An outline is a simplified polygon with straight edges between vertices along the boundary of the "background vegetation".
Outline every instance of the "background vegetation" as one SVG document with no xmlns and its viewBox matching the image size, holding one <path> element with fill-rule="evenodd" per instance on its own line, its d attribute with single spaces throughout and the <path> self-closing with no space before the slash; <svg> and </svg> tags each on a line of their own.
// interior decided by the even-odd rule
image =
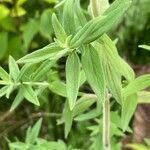
<svg viewBox="0 0 150 150">
<path fill-rule="evenodd" d="M 63 125 L 56 125 L 61 121 L 60 119 L 64 103 L 64 98 L 55 94 L 54 93 L 58 90 L 53 88 L 50 90 L 45 90 L 40 97 L 41 106 L 37 107 L 25 101 L 20 104 L 15 111 L 11 112 L 9 110 L 15 97 L 15 91 L 8 100 L 4 97 L 0 97 L 0 149 L 4 150 L 8 149 L 8 139 L 11 141 L 16 141 L 16 136 L 20 141 L 24 141 L 27 129 L 31 125 L 35 124 L 38 118 L 42 117 L 43 121 L 39 137 L 46 139 L 49 141 L 56 141 L 59 139 L 67 143 L 68 147 L 88 149 L 90 145 L 94 146 L 100 144 L 96 139 L 101 138 L 96 134 L 100 129 L 99 128 L 100 120 L 95 120 L 75 122 L 74 120 L 72 129 L 68 139 L 64 139 L 64 134 Z M 7 70 L 8 60 L 9 55 L 13 56 L 17 60 L 23 56 L 50 43 L 54 40 L 54 33 L 51 20 L 52 14 L 54 12 L 58 12 L 60 20 L 62 16 L 61 5 L 59 8 L 55 5 L 60 1 L 56 0 L 0 0 L 0 65 Z M 133 4 L 128 10 L 124 18 L 120 22 L 118 26 L 111 30 L 109 34 L 117 43 L 117 46 L 120 54 L 132 67 L 136 71 L 137 75 L 146 73 L 150 73 L 150 52 L 138 47 L 143 44 L 150 45 L 150 0 L 133 0 Z M 63 80 L 65 80 L 64 69 L 66 58 L 62 58 L 49 74 L 55 78 L 59 77 Z M 117 147 L 122 141 L 126 143 L 126 140 L 122 140 L 126 137 L 121 131 L 114 127 L 114 131 L 115 137 L 113 140 L 114 149 L 117 149 Z M 119 115 L 115 112 L 118 105 L 114 104 L 112 110 L 111 116 L 116 122 L 119 118 Z M 89 1 L 81 0 L 81 5 L 83 9 L 88 8 Z M 92 92 L 87 84 L 81 87 L 88 92 Z M 134 130 L 133 126 L 134 118 L 129 126 Z M 126 139 L 130 141 L 133 137 L 128 136 Z M 150 110 L 149 104 L 147 104 L 147 110 Z M 130 128 L 127 134 L 132 134 Z M 146 137 L 150 137 L 150 130 Z M 150 115 L 149 111 L 145 115 Z M 58 89 L 62 87 L 57 86 Z"/>
</svg>

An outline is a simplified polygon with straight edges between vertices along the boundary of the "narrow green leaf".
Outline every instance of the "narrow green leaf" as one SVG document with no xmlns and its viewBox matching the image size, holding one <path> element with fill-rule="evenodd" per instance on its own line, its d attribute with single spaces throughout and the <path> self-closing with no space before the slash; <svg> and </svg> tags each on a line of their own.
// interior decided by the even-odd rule
<svg viewBox="0 0 150 150">
<path fill-rule="evenodd" d="M 105 10 L 104 15 L 108 15 L 109 13 L 118 9 L 118 7 L 123 7 L 123 6 L 126 7 L 128 7 L 126 9 L 129 7 L 130 4 L 131 6 L 132 0 L 115 0 L 110 6 L 107 10 L 106 8 L 106 12 Z M 124 9 L 125 9 L 125 8 L 124 8 Z"/>
<path fill-rule="evenodd" d="M 28 76 L 29 78 L 30 74 L 29 72 L 32 71 L 34 71 L 34 65 L 33 67 L 34 64 L 29 63 L 27 64 L 26 64 L 21 68 L 20 73 L 18 79 L 18 81 L 23 80 L 21 81 L 25 81 L 25 80 L 27 77 Z"/>
<path fill-rule="evenodd" d="M 52 40 L 53 29 L 52 26 L 52 10 L 50 9 L 45 9 L 42 13 L 40 19 L 40 32 L 42 35 L 43 36 L 48 39 L 51 40 Z"/>
<path fill-rule="evenodd" d="M 38 137 L 42 123 L 42 118 L 40 118 L 35 124 L 32 128 L 30 132 L 26 138 L 26 143 L 34 144 Z"/>
<path fill-rule="evenodd" d="M 137 78 L 131 82 L 124 88 L 123 88 L 122 92 L 123 96 L 127 97 L 128 96 L 132 94 L 136 93 L 150 86 L 150 74 L 145 74 L 147 75 L 143 75 Z"/>
<path fill-rule="evenodd" d="M 67 34 L 68 35 L 73 34 L 75 32 L 75 28 L 74 15 L 74 0 L 66 0 L 64 5 L 63 14 L 63 22 L 64 20 L 63 25 L 65 30 Z"/>
<path fill-rule="evenodd" d="M 39 102 L 36 94 L 30 85 L 22 85 L 23 90 L 23 94 L 26 99 L 30 102 L 38 106 L 41 104 Z"/>
<path fill-rule="evenodd" d="M 150 51 L 150 46 L 148 45 L 140 45 L 139 47 L 144 49 Z"/>
<path fill-rule="evenodd" d="M 27 50 L 32 40 L 37 33 L 38 33 L 39 29 L 40 26 L 38 25 L 40 25 L 39 20 L 36 19 L 32 19 L 28 22 L 27 23 L 23 28 L 22 30 L 23 32 L 23 38 L 25 50 Z"/>
<path fill-rule="evenodd" d="M 90 112 L 84 113 L 75 117 L 74 120 L 77 121 L 86 121 L 97 117 L 101 115 L 103 113 L 101 112 L 96 109 L 92 110 Z M 102 109 L 101 108 L 101 110 L 102 110 Z"/>
<path fill-rule="evenodd" d="M 117 74 L 113 68 L 111 68 L 111 64 L 107 64 L 109 65 L 106 65 L 104 69 L 105 69 L 105 76 L 107 84 L 108 89 L 112 95 L 118 102 L 119 103 L 121 103 L 122 99 L 121 91 L 122 87 L 121 82 L 121 77 L 117 76 Z"/>
<path fill-rule="evenodd" d="M 102 105 L 100 104 L 104 101 L 105 95 L 105 91 L 106 85 L 104 76 L 104 72 L 102 66 L 101 61 L 99 57 L 99 54 L 98 54 L 96 49 L 92 46 L 90 45 L 86 47 L 86 51 L 85 52 L 82 56 L 82 62 L 83 68 L 85 72 L 87 79 L 90 85 L 97 96 L 98 98 L 98 104 Z"/>
<path fill-rule="evenodd" d="M 72 111 L 70 109 L 68 101 L 66 101 L 64 108 L 63 117 L 65 124 L 65 137 L 66 139 L 71 129 L 72 125 L 73 118 Z"/>
<path fill-rule="evenodd" d="M 0 91 L 0 98 L 6 94 L 9 87 L 10 86 L 5 86 L 1 88 Z"/>
<path fill-rule="evenodd" d="M 103 45 L 99 47 L 99 52 L 102 52 L 99 54 L 102 55 L 101 59 L 104 59 L 104 62 L 107 62 L 111 64 L 111 69 L 112 67 L 114 71 L 115 69 L 116 75 L 120 76 L 124 76 L 129 82 L 133 80 L 135 78 L 135 74 L 133 70 L 119 55 L 116 47 L 111 39 L 105 34 L 100 38 L 99 43 L 101 45 Z M 100 49 L 104 49 L 102 50 L 100 51 Z M 104 54 L 101 54 L 102 53 Z M 103 56 L 104 55 L 106 56 Z"/>
<path fill-rule="evenodd" d="M 124 1 L 120 1 L 120 3 L 117 3 L 116 8 L 116 9 L 111 10 L 105 17 L 101 17 L 101 16 L 96 17 L 89 22 L 78 32 L 77 33 L 73 38 L 70 43 L 71 46 L 74 47 L 78 47 L 82 45 L 83 44 L 87 44 L 87 43 L 95 41 L 97 39 L 105 33 L 114 27 L 120 20 L 120 19 L 123 15 L 130 5 L 130 1 L 126 1 L 126 2 L 123 0 Z"/>
<path fill-rule="evenodd" d="M 66 66 L 66 82 L 67 96 L 69 101 L 69 105 L 71 110 L 74 108 L 76 101 L 79 89 L 80 75 L 80 61 L 78 55 L 74 52 L 70 54 L 67 59 Z"/>
<path fill-rule="evenodd" d="M 84 42 L 89 34 L 91 37 L 91 32 L 96 25 L 96 24 L 100 24 L 101 22 L 105 21 L 105 19 L 106 17 L 99 16 L 101 17 L 97 17 L 93 19 L 83 26 L 84 27 L 80 29 L 71 40 L 70 42 L 70 46 L 74 48 L 81 46 L 82 44 L 86 44 Z"/>
<path fill-rule="evenodd" d="M 121 122 L 123 131 L 126 131 L 128 127 L 130 121 L 134 113 L 138 102 L 137 99 L 137 94 L 133 94 L 123 99 L 122 107 Z"/>
<path fill-rule="evenodd" d="M 87 21 L 82 9 L 81 8 L 80 4 L 80 0 L 75 0 L 75 19 L 76 17 L 75 23 L 77 27 L 76 28 L 79 26 L 84 26 L 87 22 Z"/>
<path fill-rule="evenodd" d="M 10 95 L 14 89 L 14 85 L 12 83 L 10 86 L 9 84 L 6 94 L 6 98 L 9 99 Z"/>
<path fill-rule="evenodd" d="M 52 22 L 56 37 L 61 43 L 65 43 L 67 36 L 61 24 L 58 20 L 55 14 L 53 14 L 52 17 Z"/>
<path fill-rule="evenodd" d="M 13 57 L 10 56 L 9 59 L 9 66 L 10 78 L 14 80 L 16 82 L 18 78 L 19 74 L 20 73 L 19 68 L 16 62 L 13 58 Z"/>
<path fill-rule="evenodd" d="M 150 103 L 150 92 L 148 91 L 142 91 L 138 92 L 138 102 L 139 104 L 143 104 Z"/>
<path fill-rule="evenodd" d="M 75 106 L 73 110 L 73 116 L 79 115 L 80 114 L 86 110 L 97 101 L 97 97 L 93 94 L 86 94 L 77 101 Z"/>
<path fill-rule="evenodd" d="M 12 142 L 14 143 L 9 143 L 9 146 L 10 150 L 13 150 L 18 149 L 18 150 L 22 149 L 26 150 L 27 146 L 25 143 L 19 142 Z"/>
<path fill-rule="evenodd" d="M 100 41 L 96 42 L 93 44 L 94 46 L 97 50 L 99 55 L 102 62 L 103 67 L 105 72 L 105 76 L 107 87 L 110 92 L 115 99 L 121 104 L 122 94 L 121 95 L 122 86 L 121 82 L 122 80 L 122 76 L 125 76 L 129 81 L 133 79 L 134 79 L 134 72 L 130 68 L 119 55 L 117 51 L 117 49 L 112 40 L 105 34 L 98 40 Z"/>
<path fill-rule="evenodd" d="M 49 60 L 44 61 L 36 70 L 33 74 L 32 76 L 32 80 L 34 81 L 38 81 L 44 78 L 45 76 L 42 75 L 46 75 L 46 74 L 56 62 L 56 60 L 51 60 L 47 59 Z"/>
<path fill-rule="evenodd" d="M 120 68 L 123 68 L 121 69 L 120 70 L 121 74 L 125 77 L 128 82 L 129 82 L 135 79 L 135 74 L 133 70 L 129 65 L 130 64 L 127 64 L 124 60 L 120 58 Z"/>
<path fill-rule="evenodd" d="M 81 70 L 80 73 L 80 85 L 79 83 L 80 86 L 83 85 L 86 80 L 86 76 L 84 70 Z"/>
<path fill-rule="evenodd" d="M 17 94 L 17 95 L 14 100 L 11 106 L 10 111 L 11 111 L 15 110 L 18 106 L 23 100 L 24 96 L 23 95 L 23 90 L 21 86 Z"/>
<path fill-rule="evenodd" d="M 60 81 L 53 81 L 50 85 L 49 87 L 51 91 L 57 94 L 58 95 L 62 96 L 63 97 L 67 97 L 66 84 Z"/>
<path fill-rule="evenodd" d="M 0 78 L 5 81 L 9 81 L 9 75 L 1 66 L 0 68 Z"/>
<path fill-rule="evenodd" d="M 127 144 L 126 147 L 131 149 L 134 150 L 149 150 L 149 148 L 141 144 Z"/>
<path fill-rule="evenodd" d="M 34 52 L 23 57 L 16 62 L 20 63 L 36 63 L 52 57 L 56 57 L 55 56 L 58 52 L 62 50 L 61 46 L 60 48 L 56 43 L 52 43 L 47 46 L 45 46 L 45 47 L 38 50 Z"/>
<path fill-rule="evenodd" d="M 57 61 L 58 60 L 67 53 L 68 50 L 67 49 L 63 49 L 65 50 L 61 51 L 54 56 L 56 57 L 47 60 L 42 63 L 36 70 L 32 75 L 32 80 L 34 81 L 38 81 L 44 78 L 45 76 L 42 75 L 45 74 L 46 74 Z"/>
</svg>

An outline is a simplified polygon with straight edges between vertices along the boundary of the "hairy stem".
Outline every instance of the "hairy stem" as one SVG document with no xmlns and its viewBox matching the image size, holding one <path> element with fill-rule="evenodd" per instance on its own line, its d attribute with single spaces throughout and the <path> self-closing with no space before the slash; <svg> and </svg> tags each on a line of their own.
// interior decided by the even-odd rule
<svg viewBox="0 0 150 150">
<path fill-rule="evenodd" d="M 106 98 L 103 104 L 103 149 L 106 150 L 110 150 L 111 149 L 110 144 L 110 109 L 109 100 L 109 96 L 107 92 L 106 97 Z"/>
<path fill-rule="evenodd" d="M 106 150 L 111 150 L 110 139 L 110 106 L 109 102 L 110 96 L 108 92 L 106 92 L 106 96 L 105 100 L 103 104 L 103 149 Z M 99 0 L 90 0 L 90 4 L 91 10 L 93 17 L 93 18 L 99 15 L 98 4 L 101 1 Z"/>
</svg>

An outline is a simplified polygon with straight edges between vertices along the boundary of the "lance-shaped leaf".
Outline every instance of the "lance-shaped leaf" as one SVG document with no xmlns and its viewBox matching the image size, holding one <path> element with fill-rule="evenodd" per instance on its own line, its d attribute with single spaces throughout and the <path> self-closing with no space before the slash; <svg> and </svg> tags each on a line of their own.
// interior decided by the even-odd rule
<svg viewBox="0 0 150 150">
<path fill-rule="evenodd" d="M 124 98 L 122 105 L 122 108 L 121 121 L 123 131 L 126 131 L 128 127 L 130 121 L 134 113 L 138 102 L 137 99 L 137 94 L 133 94 L 129 96 Z"/>
<path fill-rule="evenodd" d="M 67 34 L 68 35 L 73 34 L 75 32 L 75 28 L 74 13 L 74 0 L 66 0 L 64 5 L 63 14 L 63 25 L 65 30 Z"/>
<path fill-rule="evenodd" d="M 127 97 L 128 96 L 132 94 L 136 93 L 150 86 L 150 74 L 145 74 L 147 75 L 143 75 L 137 78 L 131 82 L 124 88 L 123 88 L 122 92 L 123 96 Z"/>
<path fill-rule="evenodd" d="M 56 94 L 59 95 L 63 97 L 67 97 L 66 86 L 66 84 L 58 80 L 57 80 L 55 81 L 54 81 L 50 84 L 49 89 Z"/>
<path fill-rule="evenodd" d="M 6 94 L 9 87 L 10 86 L 5 86 L 1 88 L 0 91 L 0 98 Z"/>
<path fill-rule="evenodd" d="M 80 86 L 84 84 L 85 81 L 86 83 L 86 76 L 84 70 L 81 70 L 80 73 L 80 85 L 79 83 Z"/>
<path fill-rule="evenodd" d="M 41 128 L 42 122 L 42 118 L 40 118 L 35 124 L 32 128 L 33 129 L 29 128 L 29 129 L 26 136 L 26 143 L 34 144 L 37 139 Z"/>
<path fill-rule="evenodd" d="M 87 22 L 87 21 L 82 9 L 81 8 L 80 4 L 80 0 L 75 0 L 75 7 L 74 5 L 75 9 L 75 22 L 77 27 L 82 26 L 84 26 Z"/>
<path fill-rule="evenodd" d="M 69 102 L 70 109 L 72 110 L 75 105 L 78 93 L 79 88 L 80 76 L 80 61 L 78 55 L 77 56 L 76 52 L 72 52 L 68 57 L 67 59 L 66 66 L 66 83 L 67 95 Z"/>
<path fill-rule="evenodd" d="M 119 8 L 117 7 L 121 7 L 125 6 L 125 8 L 127 4 L 127 6 L 130 5 L 132 2 L 132 0 L 115 0 L 110 6 L 107 10 L 106 8 L 106 12 L 105 10 L 104 15 L 106 15 L 115 10 Z"/>
<path fill-rule="evenodd" d="M 89 110 L 87 109 L 94 104 L 97 100 L 97 96 L 94 94 L 85 94 L 78 100 L 77 100 L 76 104 L 72 111 L 71 111 L 69 107 L 69 111 L 71 112 L 73 118 L 74 117 L 78 115 L 83 113 L 81 112 L 87 111 L 85 110 Z M 61 124 L 64 122 L 65 122 L 64 117 L 61 118 L 61 122 L 58 123 Z"/>
<path fill-rule="evenodd" d="M 55 57 L 55 56 L 58 52 L 62 50 L 62 48 L 55 43 L 52 43 L 47 46 L 41 49 L 37 50 L 34 52 L 23 57 L 16 62 L 20 63 L 35 63 L 45 60 L 49 58 Z"/>
<path fill-rule="evenodd" d="M 54 13 L 52 16 L 52 22 L 56 37 L 61 43 L 65 43 L 67 36 L 61 24 L 58 20 L 56 15 Z"/>
<path fill-rule="evenodd" d="M 108 62 L 112 62 L 110 64 L 117 74 L 120 74 L 120 76 L 124 76 L 126 79 L 126 80 L 130 82 L 131 81 L 135 78 L 135 74 L 133 70 L 119 55 L 116 47 L 112 40 L 105 34 L 100 38 L 100 40 L 99 41 L 103 47 L 98 48 L 100 49 L 102 48 L 106 58 L 105 59 L 104 61 L 107 62 L 106 60 L 108 60 Z"/>
<path fill-rule="evenodd" d="M 121 76 L 120 71 L 122 68 L 120 66 L 120 56 L 119 56 L 116 48 L 113 43 L 113 42 L 107 35 L 103 35 L 100 39 L 99 42 L 95 42 L 94 46 L 97 50 L 99 54 L 100 58 L 101 59 L 105 74 L 105 76 L 107 87 L 110 92 L 115 99 L 120 103 L 121 103 L 121 87 L 122 89 L 121 80 Z"/>
<path fill-rule="evenodd" d="M 38 81 L 44 78 L 46 74 L 56 62 L 56 60 L 51 60 L 47 59 L 49 60 L 44 61 L 36 70 L 32 75 L 32 80 L 34 81 Z"/>
<path fill-rule="evenodd" d="M 72 111 L 70 109 L 68 101 L 66 101 L 64 108 L 63 114 L 63 118 L 65 125 L 65 137 L 66 139 L 71 129 L 72 125 L 73 118 Z"/>
<path fill-rule="evenodd" d="M 40 24 L 39 20 L 35 18 L 36 19 L 31 19 L 26 23 L 22 29 L 24 30 L 22 30 L 23 34 L 22 32 L 22 37 L 24 45 L 24 48 L 27 50 L 29 46 L 29 45 L 33 39 L 36 34 L 37 34 L 39 30 Z"/>
<path fill-rule="evenodd" d="M 150 51 L 150 46 L 148 45 L 140 45 L 139 47 L 144 49 Z"/>
<path fill-rule="evenodd" d="M 1 67 L 0 68 L 0 78 L 5 81 L 9 81 L 9 76 L 7 72 Z"/>
<path fill-rule="evenodd" d="M 26 143 L 20 142 L 19 141 L 17 142 L 9 143 L 9 148 L 12 149 L 26 149 L 27 145 Z"/>
<path fill-rule="evenodd" d="M 120 104 L 122 100 L 121 91 L 122 88 L 121 85 L 122 87 L 121 82 L 121 77 L 119 77 L 115 71 L 111 66 L 111 64 L 107 64 L 104 69 L 105 69 L 105 76 L 107 84 L 108 89 L 115 99 L 116 99 Z"/>
<path fill-rule="evenodd" d="M 8 87 L 6 94 L 6 98 L 9 99 L 10 95 L 14 89 L 14 84 L 10 84 Z"/>
<path fill-rule="evenodd" d="M 90 45 L 86 46 L 85 51 L 85 52 L 82 56 L 82 62 L 83 68 L 85 72 L 87 79 L 90 85 L 97 96 L 98 98 L 98 102 L 99 100 L 98 104 L 99 104 L 103 101 L 104 101 L 106 84 L 105 83 L 104 73 L 101 62 L 99 55 L 97 51 L 93 46 Z"/>
<path fill-rule="evenodd" d="M 127 144 L 126 147 L 133 150 L 148 150 L 150 148 L 148 147 L 143 144 L 135 143 L 131 143 L 133 144 Z"/>
<path fill-rule="evenodd" d="M 96 95 L 92 94 L 86 94 L 83 96 L 77 101 L 75 106 L 73 110 L 73 117 L 82 113 L 85 111 L 92 105 L 97 101 L 97 99 Z"/>
<path fill-rule="evenodd" d="M 102 110 L 101 112 L 102 108 L 101 110 L 93 109 L 95 110 L 92 110 L 86 113 L 84 113 L 74 118 L 75 121 L 86 121 L 97 117 L 101 115 L 102 114 Z"/>
<path fill-rule="evenodd" d="M 9 59 L 9 66 L 10 78 L 14 80 L 16 82 L 20 72 L 19 69 L 19 68 L 16 62 L 13 58 L 13 57 L 10 56 Z"/>
<path fill-rule="evenodd" d="M 121 81 L 123 75 L 128 81 L 130 81 L 134 79 L 134 73 L 132 69 L 119 55 L 117 51 L 117 49 L 112 40 L 105 34 L 97 41 L 99 42 L 94 42 L 94 44 L 93 44 L 96 49 L 98 49 L 98 51 L 101 61 L 102 59 L 102 63 L 105 73 L 105 78 L 107 83 L 107 87 L 108 89 L 111 93 L 114 98 L 121 104 L 122 95 L 121 92 L 122 88 Z"/>
<path fill-rule="evenodd" d="M 65 49 L 56 54 L 54 58 L 49 59 L 43 62 L 36 70 L 32 75 L 32 79 L 33 81 L 37 81 L 43 79 L 45 76 L 43 76 L 43 74 L 47 75 L 46 74 L 57 61 L 57 60 L 63 56 L 67 53 L 67 49 Z"/>
<path fill-rule="evenodd" d="M 87 36 L 91 36 L 91 32 L 96 25 L 102 23 L 100 22 L 106 21 L 105 18 L 107 17 L 98 16 L 100 17 L 97 17 L 93 19 L 83 26 L 83 28 L 81 28 L 71 40 L 69 44 L 70 44 L 71 47 L 75 48 L 82 45 L 82 44 L 86 44 L 84 42 L 87 38 Z"/>
<path fill-rule="evenodd" d="M 123 15 L 127 9 L 130 5 L 130 1 L 124 2 L 126 1 L 120 1 L 120 3 L 116 3 L 116 9 L 111 10 L 109 13 L 107 13 L 105 17 L 102 17 L 100 16 L 93 19 L 89 22 L 74 36 L 70 42 L 71 47 L 78 47 L 82 45 L 82 44 L 86 44 L 90 42 L 94 41 L 100 37 L 101 36 L 108 31 L 113 28 L 113 26 L 117 25 L 120 19 Z"/>
<path fill-rule="evenodd" d="M 31 73 L 34 72 L 35 68 L 35 65 L 30 63 L 25 64 L 21 69 L 20 72 L 18 79 L 19 82 L 21 80 L 24 81 L 29 78 L 30 78 Z"/>
<path fill-rule="evenodd" d="M 22 93 L 27 100 L 32 103 L 38 106 L 40 105 L 36 94 L 32 88 L 31 85 L 22 85 L 23 91 L 23 93 Z"/>
<path fill-rule="evenodd" d="M 120 70 L 121 75 L 125 77 L 128 82 L 129 82 L 135 79 L 135 74 L 133 70 L 128 63 L 126 63 L 121 57 L 120 60 L 120 68 L 123 68 L 121 69 Z"/>
<path fill-rule="evenodd" d="M 11 106 L 10 111 L 12 111 L 16 109 L 19 104 L 23 101 L 24 96 L 23 95 L 23 90 L 21 86 L 17 94 L 17 95 L 14 100 Z"/>
</svg>

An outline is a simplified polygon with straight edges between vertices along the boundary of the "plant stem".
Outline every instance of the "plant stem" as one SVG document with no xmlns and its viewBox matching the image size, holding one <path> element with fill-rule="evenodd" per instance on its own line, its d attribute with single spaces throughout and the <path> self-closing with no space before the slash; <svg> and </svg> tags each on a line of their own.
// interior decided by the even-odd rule
<svg viewBox="0 0 150 150">
<path fill-rule="evenodd" d="M 109 100 L 109 96 L 107 92 L 106 97 L 106 98 L 103 104 L 103 149 L 106 150 L 110 150 L 111 149 L 110 144 L 110 109 Z"/>
<path fill-rule="evenodd" d="M 110 104 L 109 99 L 110 101 L 110 96 L 108 92 L 106 92 L 106 97 L 103 104 L 103 149 L 106 150 L 111 150 L 110 139 Z M 93 18 L 99 15 L 98 4 L 101 1 L 97 0 L 90 0 L 90 5 L 93 17 Z"/>
<path fill-rule="evenodd" d="M 97 4 L 97 0 L 90 0 L 91 9 L 93 17 L 95 17 L 99 15 L 98 12 Z"/>
</svg>

